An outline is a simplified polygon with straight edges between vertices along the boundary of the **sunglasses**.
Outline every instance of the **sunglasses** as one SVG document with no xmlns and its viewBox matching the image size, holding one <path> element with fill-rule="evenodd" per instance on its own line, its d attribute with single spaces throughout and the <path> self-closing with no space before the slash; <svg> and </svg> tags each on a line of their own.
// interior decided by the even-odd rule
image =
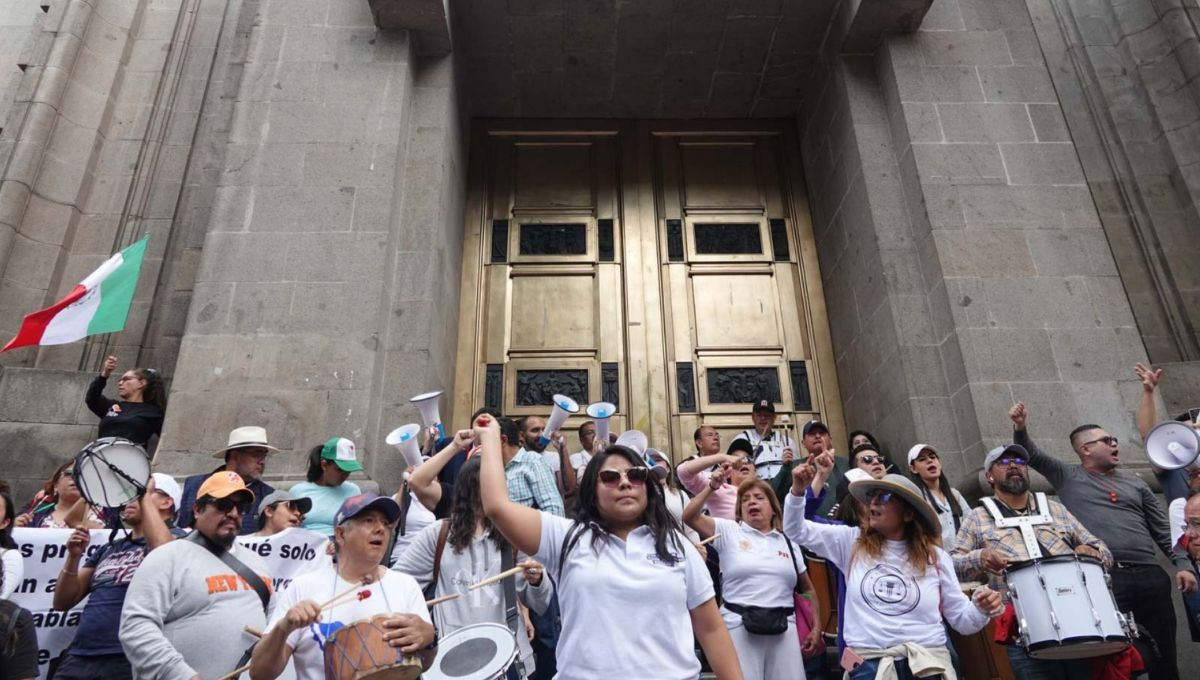
<svg viewBox="0 0 1200 680">
<path fill-rule="evenodd" d="M 617 470 L 607 469 L 599 471 L 599 478 L 601 482 L 607 486 L 617 486 L 623 477 L 628 480 L 630 484 L 636 486 L 645 484 L 650 473 L 650 469 L 643 467 L 633 467 L 623 472 Z"/>
<path fill-rule="evenodd" d="M 232 510 L 237 509 L 240 515 L 244 515 L 249 512 L 251 503 L 248 501 L 238 501 L 228 497 L 224 498 L 214 499 L 207 502 L 217 509 L 221 514 L 227 514 Z"/>
<path fill-rule="evenodd" d="M 883 464 L 885 461 L 883 455 L 867 455 L 858 457 L 858 462 L 861 463 L 870 465 L 877 464 Z"/>
<path fill-rule="evenodd" d="M 881 503 L 885 504 L 891 501 L 894 495 L 893 492 L 877 488 L 867 492 L 866 497 L 867 504 L 871 504 L 877 500 Z"/>
<path fill-rule="evenodd" d="M 1109 435 L 1109 436 L 1101 437 L 1097 439 L 1087 442 L 1083 444 L 1084 446 L 1100 442 L 1105 444 L 1111 447 L 1117 447 L 1118 443 L 1117 437 Z"/>
<path fill-rule="evenodd" d="M 1003 467 L 1007 467 L 1015 465 L 1021 467 L 1027 466 L 1027 461 L 1025 458 L 1012 456 L 1013 457 L 1002 457 L 997 460 L 995 464 Z"/>
</svg>

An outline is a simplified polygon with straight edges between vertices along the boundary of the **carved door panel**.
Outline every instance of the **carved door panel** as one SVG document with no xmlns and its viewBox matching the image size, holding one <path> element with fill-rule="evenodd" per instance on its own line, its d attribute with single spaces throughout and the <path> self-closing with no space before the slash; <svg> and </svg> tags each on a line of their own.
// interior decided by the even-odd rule
<svg viewBox="0 0 1200 680">
<path fill-rule="evenodd" d="M 464 249 L 459 344 L 453 416 L 459 421 L 484 404 L 513 416 L 548 414 L 553 393 L 563 393 L 583 404 L 603 400 L 618 404 L 613 429 L 643 429 L 654 445 L 681 457 L 692 452 L 692 430 L 703 422 L 722 428 L 724 441 L 750 424 L 751 402 L 765 394 L 797 422 L 819 413 L 840 435 L 841 418 L 807 208 L 797 199 L 794 148 L 785 124 L 735 125 L 736 131 L 610 122 L 585 126 L 577 122 L 509 121 L 478 124 L 474 135 Z M 583 415 L 569 420 L 571 449 L 579 449 L 574 433 Z"/>
</svg>

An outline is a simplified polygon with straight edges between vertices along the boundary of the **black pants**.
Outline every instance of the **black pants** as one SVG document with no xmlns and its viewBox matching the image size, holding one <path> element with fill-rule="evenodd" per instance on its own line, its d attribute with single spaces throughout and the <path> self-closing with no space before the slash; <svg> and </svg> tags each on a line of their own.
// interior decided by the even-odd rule
<svg viewBox="0 0 1200 680">
<path fill-rule="evenodd" d="M 124 654 L 97 656 L 78 656 L 70 654 L 65 654 L 54 675 L 54 680 L 132 680 L 132 671 L 128 659 Z"/>
<path fill-rule="evenodd" d="M 1179 676 L 1176 655 L 1176 621 L 1173 607 L 1174 591 L 1171 577 L 1158 565 L 1122 565 L 1111 570 L 1112 589 L 1119 609 L 1124 612 L 1132 612 L 1136 623 L 1144 627 L 1152 636 L 1161 656 L 1151 667 L 1150 680 L 1177 680 Z"/>
</svg>

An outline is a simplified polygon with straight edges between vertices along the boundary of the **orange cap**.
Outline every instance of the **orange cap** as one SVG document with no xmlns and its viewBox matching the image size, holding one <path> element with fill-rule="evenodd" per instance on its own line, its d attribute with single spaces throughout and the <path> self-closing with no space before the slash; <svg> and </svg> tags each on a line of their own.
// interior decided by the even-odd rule
<svg viewBox="0 0 1200 680">
<path fill-rule="evenodd" d="M 201 498 L 205 496 L 211 496 L 215 498 L 225 498 L 239 492 L 247 494 L 253 503 L 254 493 L 247 488 L 241 476 L 231 471 L 220 471 L 213 474 L 204 481 L 198 490 L 196 497 Z"/>
</svg>

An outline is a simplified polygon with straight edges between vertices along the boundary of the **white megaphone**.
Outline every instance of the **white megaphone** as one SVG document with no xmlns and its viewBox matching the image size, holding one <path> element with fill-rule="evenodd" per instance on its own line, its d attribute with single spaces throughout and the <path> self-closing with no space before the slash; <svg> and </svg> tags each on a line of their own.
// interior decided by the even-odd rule
<svg viewBox="0 0 1200 680">
<path fill-rule="evenodd" d="M 644 433 L 636 430 L 629 430 L 621 434 L 616 441 L 616 445 L 626 447 L 636 452 L 639 456 L 644 458 L 647 450 L 649 446 L 648 439 Z"/>
<path fill-rule="evenodd" d="M 577 402 L 569 397 L 556 393 L 553 397 L 554 407 L 539 438 L 539 444 L 545 448 L 551 441 L 550 437 L 555 434 L 570 415 L 579 412 L 580 408 Z"/>
<path fill-rule="evenodd" d="M 416 424 L 407 424 L 392 431 L 385 439 L 386 443 L 399 449 L 409 467 L 419 466 L 422 461 L 418 440 L 422 427 Z"/>
<path fill-rule="evenodd" d="M 439 399 L 443 392 L 439 390 L 418 395 L 409 400 L 416 405 L 420 411 L 425 427 L 436 425 L 439 432 L 439 436 L 444 438 L 446 436 L 440 417 L 438 405 Z"/>
<path fill-rule="evenodd" d="M 1147 435 L 1145 441 L 1145 449 L 1147 456 L 1156 467 L 1166 470 L 1173 470 L 1183 468 L 1193 469 L 1200 468 L 1200 435 L 1189 424 L 1176 421 L 1168 421 L 1155 426 Z"/>
<path fill-rule="evenodd" d="M 595 436 L 594 441 L 602 444 L 601 449 L 605 446 L 609 445 L 610 419 L 615 413 L 617 407 L 613 404 L 608 402 L 597 402 L 589 405 L 586 410 L 587 416 L 595 421 Z"/>
</svg>

